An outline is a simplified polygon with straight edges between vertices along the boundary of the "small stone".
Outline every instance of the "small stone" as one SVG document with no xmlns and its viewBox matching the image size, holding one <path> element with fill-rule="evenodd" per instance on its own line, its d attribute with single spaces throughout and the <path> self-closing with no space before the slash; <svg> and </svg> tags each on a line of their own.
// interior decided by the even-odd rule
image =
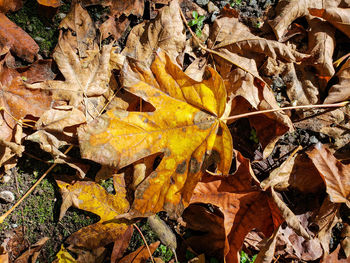
<svg viewBox="0 0 350 263">
<path fill-rule="evenodd" d="M 6 202 L 7 203 L 12 203 L 15 199 L 15 197 L 13 193 L 9 191 L 5 191 L 7 190 L 0 192 L 0 199 Z"/>
<path fill-rule="evenodd" d="M 208 12 L 210 13 L 219 12 L 220 10 L 215 4 L 210 1 L 208 3 L 207 9 L 208 7 Z"/>
<path fill-rule="evenodd" d="M 112 193 L 114 190 L 113 186 L 108 186 L 107 188 L 107 192 Z"/>
<path fill-rule="evenodd" d="M 315 144 L 319 142 L 317 138 L 315 136 L 311 136 L 310 139 L 310 143 Z"/>
<path fill-rule="evenodd" d="M 13 227 L 11 228 L 17 228 L 18 226 L 18 225 L 14 223 L 15 224 L 10 225 Z"/>
<path fill-rule="evenodd" d="M 57 15 L 59 19 L 62 19 L 66 17 L 66 14 L 64 13 L 58 13 L 58 15 Z"/>
<path fill-rule="evenodd" d="M 208 4 L 209 0 L 195 0 L 196 3 L 200 6 L 204 6 Z"/>
<path fill-rule="evenodd" d="M 41 37 L 38 36 L 34 37 L 34 39 L 35 41 L 40 43 L 44 41 L 45 41 L 45 39 Z"/>
<path fill-rule="evenodd" d="M 8 175 L 4 175 L 2 178 L 1 182 L 5 184 L 6 183 L 7 183 L 11 180 L 11 176 Z"/>
</svg>

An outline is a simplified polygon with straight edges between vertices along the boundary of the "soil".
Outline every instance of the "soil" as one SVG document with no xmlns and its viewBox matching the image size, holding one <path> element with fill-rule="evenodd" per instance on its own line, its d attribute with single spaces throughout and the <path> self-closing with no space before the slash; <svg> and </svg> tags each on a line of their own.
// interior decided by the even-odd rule
<svg viewBox="0 0 350 263">
<path fill-rule="evenodd" d="M 4 222 L 0 227 L 0 244 L 11 238 L 11 260 L 15 259 L 32 244 L 45 236 L 50 238 L 43 248 L 37 262 L 52 262 L 65 239 L 73 233 L 83 227 L 98 221 L 99 219 L 96 215 L 76 209 L 70 208 L 62 220 L 58 221 L 61 198 L 54 179 L 55 175 L 72 174 L 76 172 L 65 165 L 58 165 L 49 176 L 45 178 L 32 194 L 27 197 Z M 322 134 L 300 129 L 285 135 L 279 140 L 272 154 L 266 159 L 262 159 L 262 149 L 250 124 L 247 119 L 240 119 L 229 127 L 231 131 L 234 143 L 234 148 L 238 150 L 246 157 L 253 161 L 252 166 L 257 177 L 261 180 L 267 177 L 269 173 L 283 162 L 299 144 L 306 149 L 319 141 L 324 143 L 329 142 L 329 138 Z M 69 1 L 65 0 L 57 13 L 50 17 L 45 17 L 38 8 L 36 0 L 28 0 L 21 10 L 8 16 L 35 39 L 40 47 L 40 55 L 45 58 L 50 56 L 57 42 L 58 34 L 58 24 L 69 11 Z M 17 201 L 50 166 L 51 157 L 45 154 L 41 155 L 37 145 L 29 144 L 25 146 L 31 156 L 25 155 L 19 160 L 18 165 L 9 172 L 10 181 L 0 185 L 0 191 L 8 190 L 15 194 Z M 242 21 L 251 27 L 259 27 L 259 20 L 266 15 L 266 11 L 274 8 L 278 0 L 221 0 L 212 2 L 218 7 L 222 9 L 227 3 L 240 12 Z M 108 9 L 97 6 L 91 6 L 87 8 L 95 23 L 101 23 L 107 18 Z M 143 219 L 138 224 L 150 244 L 158 238 Z M 143 242 L 139 234 L 135 230 L 126 253 L 136 250 Z M 166 247 L 162 245 L 157 250 L 155 256 L 161 256 L 166 263 L 173 257 L 173 253 Z M 333 249 L 338 245 L 341 226 L 336 226 L 331 247 Z M 273 82 L 272 87 L 276 92 L 276 97 L 284 87 L 278 80 Z M 0 214 L 4 214 L 14 203 L 0 203 Z M 108 192 L 113 191 L 111 181 L 106 181 L 103 185 Z M 194 0 L 199 5 L 205 9 L 209 1 L 201 0 Z M 133 17 L 130 28 L 138 23 L 142 22 L 142 18 Z M 175 225 L 163 214 L 159 214 L 170 225 Z M 122 48 L 128 33 L 118 43 Z M 310 197 L 299 197 L 298 202 L 302 202 Z M 291 200 L 297 196 L 288 196 Z M 232 172 L 236 169 L 232 166 Z M 211 262 L 216 262 L 213 258 Z"/>
</svg>

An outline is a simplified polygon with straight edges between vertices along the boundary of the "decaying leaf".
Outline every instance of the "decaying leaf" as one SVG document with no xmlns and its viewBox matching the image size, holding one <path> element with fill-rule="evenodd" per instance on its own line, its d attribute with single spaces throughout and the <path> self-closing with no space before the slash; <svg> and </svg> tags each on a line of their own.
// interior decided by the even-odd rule
<svg viewBox="0 0 350 263">
<path fill-rule="evenodd" d="M 60 25 L 61 29 L 57 47 L 55 49 L 53 56 L 66 81 L 54 80 L 49 80 L 44 82 L 28 85 L 30 89 L 48 90 L 52 92 L 54 100 L 66 100 L 68 104 L 77 108 L 84 112 L 87 120 L 91 120 L 98 116 L 101 110 L 111 94 L 109 83 L 111 72 L 109 65 L 111 45 L 106 45 L 99 49 L 94 25 L 86 10 L 81 7 L 80 4 L 76 4 L 69 14 L 62 21 Z"/>
<path fill-rule="evenodd" d="M 257 186 L 253 186 L 256 181 L 251 170 L 249 161 L 241 156 L 241 154 L 237 153 L 238 167 L 236 173 L 225 178 L 216 176 L 205 178 L 202 182 L 198 183 L 192 196 L 191 203 L 208 203 L 216 206 L 220 208 L 224 215 L 224 220 L 225 234 L 227 237 L 228 247 L 225 247 L 225 256 L 226 262 L 239 262 L 239 252 L 243 243 L 244 238 L 251 230 L 255 228 L 262 232 L 269 237 L 273 232 L 283 221 L 280 212 L 267 192 L 260 191 Z"/>
<path fill-rule="evenodd" d="M 73 206 L 96 214 L 100 216 L 100 221 L 97 223 L 81 229 L 70 236 L 67 240 L 68 243 L 77 247 L 83 247 L 89 249 L 93 249 L 104 246 L 114 241 L 123 236 L 128 227 L 126 224 L 120 223 L 112 220 L 117 216 L 126 212 L 129 208 L 129 204 L 126 197 L 125 185 L 122 176 L 114 175 L 114 187 L 116 191 L 115 195 L 107 193 L 99 184 L 89 181 L 78 181 L 74 183 L 68 183 L 60 180 L 56 180 L 62 196 L 62 202 L 60 214 L 60 218 L 62 218 L 69 207 Z"/>
<path fill-rule="evenodd" d="M 226 101 L 226 92 L 222 79 L 215 70 L 208 68 L 207 73 L 208 78 L 200 82 L 192 80 L 177 67 L 165 53 L 158 52 L 150 70 L 132 61 L 124 69 L 124 85 L 128 91 L 140 97 L 155 107 L 155 112 L 131 112 L 115 109 L 109 111 L 87 126 L 81 126 L 78 131 L 80 145 L 82 156 L 105 165 L 111 165 L 121 168 L 143 158 L 156 153 L 163 153 L 164 157 L 155 171 L 148 176 L 136 189 L 134 202 L 129 215 L 133 216 L 150 214 L 164 209 L 173 215 L 179 215 L 188 203 L 194 187 L 201 177 L 201 170 L 206 153 L 211 154 L 217 159 L 217 166 L 219 171 L 224 174 L 228 173 L 231 164 L 232 154 L 232 141 L 230 133 L 225 123 L 220 119 L 224 113 Z"/>
<path fill-rule="evenodd" d="M 319 171 L 326 185 L 326 189 L 331 201 L 335 203 L 345 203 L 350 208 L 350 165 L 345 165 L 338 161 L 329 150 L 324 146 L 318 143 L 313 150 L 307 153 L 309 157 Z"/>
<path fill-rule="evenodd" d="M 144 62 L 150 65 L 153 59 L 154 52 L 159 48 L 167 52 L 174 62 L 178 55 L 185 49 L 186 37 L 182 20 L 179 11 L 179 5 L 177 1 L 171 1 L 169 6 L 164 7 L 156 19 L 149 22 L 145 21 L 133 28 L 130 33 L 127 40 L 126 45 L 122 53 L 123 54 Z"/>
<path fill-rule="evenodd" d="M 76 261 L 73 257 L 62 244 L 60 250 L 56 255 L 56 260 L 55 258 L 54 263 L 76 263 Z"/>
<path fill-rule="evenodd" d="M 28 262 L 35 263 L 37 259 L 42 248 L 49 239 L 48 237 L 43 237 L 37 242 L 33 245 L 19 257 L 13 262 L 18 263 L 26 263 Z"/>
<path fill-rule="evenodd" d="M 33 39 L 23 30 L 10 20 L 2 13 L 0 13 L 0 49 L 3 47 L 7 47 L 11 50 L 18 56 L 30 62 L 33 62 L 35 57 L 36 57 L 39 50 L 39 47 Z"/>
<path fill-rule="evenodd" d="M 142 246 L 135 251 L 119 260 L 118 263 L 141 263 L 146 261 L 150 256 L 150 255 L 145 245 L 143 246 Z M 153 254 L 155 250 L 156 250 L 160 243 L 158 240 L 157 242 L 150 244 L 149 247 L 152 254 Z"/>
</svg>

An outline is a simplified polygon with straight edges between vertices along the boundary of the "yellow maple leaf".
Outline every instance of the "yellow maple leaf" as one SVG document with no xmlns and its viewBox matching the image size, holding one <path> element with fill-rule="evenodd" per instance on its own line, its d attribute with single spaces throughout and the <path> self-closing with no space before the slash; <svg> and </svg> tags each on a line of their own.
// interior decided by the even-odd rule
<svg viewBox="0 0 350 263">
<path fill-rule="evenodd" d="M 156 111 L 150 112 L 132 112 L 116 109 L 111 110 L 94 121 L 79 128 L 78 133 L 82 157 L 90 159 L 105 165 L 109 165 L 121 168 L 150 155 L 157 153 L 163 153 L 163 158 L 156 170 L 149 175 L 137 188 L 135 192 L 135 199 L 128 217 L 153 214 L 164 209 L 174 216 L 180 214 L 189 201 L 195 186 L 201 177 L 205 154 L 214 156 L 217 164 L 218 171 L 224 174 L 228 173 L 232 158 L 232 138 L 223 118 L 225 110 L 227 97 L 225 87 L 222 79 L 214 69 L 207 67 L 202 83 L 189 78 L 164 52 L 158 51 L 150 69 L 143 66 L 139 63 L 131 60 L 125 66 L 123 70 L 124 84 L 126 90 L 140 97 L 154 106 Z"/>
</svg>

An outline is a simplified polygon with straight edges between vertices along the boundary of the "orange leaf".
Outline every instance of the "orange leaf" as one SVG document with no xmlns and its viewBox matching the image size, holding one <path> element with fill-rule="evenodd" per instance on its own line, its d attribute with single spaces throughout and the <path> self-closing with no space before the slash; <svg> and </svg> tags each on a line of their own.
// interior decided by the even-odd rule
<svg viewBox="0 0 350 263">
<path fill-rule="evenodd" d="M 33 39 L 23 30 L 5 16 L 4 14 L 0 13 L 0 46 L 7 46 L 15 53 L 20 57 L 30 62 L 33 62 L 39 50 L 39 47 Z"/>
<path fill-rule="evenodd" d="M 218 158 L 218 170 L 227 175 L 231 164 L 232 154 L 232 141 L 230 133 L 225 123 L 220 118 L 224 113 L 226 101 L 226 91 L 222 80 L 218 73 L 211 68 L 207 68 L 207 79 L 199 82 L 188 77 L 181 69 L 171 62 L 169 56 L 162 52 L 158 52 L 150 70 L 135 62 L 130 62 L 124 69 L 124 85 L 128 91 L 141 97 L 155 107 L 155 112 L 130 112 L 117 109 L 111 110 L 91 123 L 78 129 L 78 134 L 82 156 L 105 165 L 111 165 L 121 168 L 150 155 L 157 153 L 163 153 L 164 157 L 155 171 L 148 176 L 136 189 L 134 202 L 129 216 L 145 215 L 157 212 L 165 209 L 173 215 L 179 215 L 187 204 L 194 188 L 201 176 L 201 170 L 206 152 L 211 153 Z"/>
<path fill-rule="evenodd" d="M 121 259 L 118 263 L 141 263 L 146 261 L 150 256 L 149 252 L 146 247 L 147 246 L 142 246 L 135 251 Z M 161 242 L 157 241 L 149 245 L 150 250 L 152 254 L 153 254 L 155 250 L 156 250 L 160 243 Z"/>
<path fill-rule="evenodd" d="M 329 195 L 332 202 L 337 203 L 345 203 L 350 208 L 350 199 L 350 165 L 345 165 L 338 161 L 328 149 L 319 143 L 313 150 L 307 153 L 309 157 L 317 168 L 326 184 L 326 190 Z"/>
<path fill-rule="evenodd" d="M 37 2 L 41 5 L 50 7 L 57 8 L 60 6 L 61 6 L 61 1 L 59 0 L 37 0 Z"/>
<path fill-rule="evenodd" d="M 237 152 L 238 167 L 236 173 L 227 177 L 205 177 L 202 182 L 198 183 L 191 200 L 191 203 L 210 203 L 220 208 L 224 215 L 224 225 L 227 241 L 229 247 L 225 247 L 225 254 L 226 262 L 239 262 L 239 253 L 245 237 L 251 230 L 255 228 L 262 232 L 269 237 L 273 232 L 283 221 L 280 212 L 267 192 L 263 192 L 256 187 L 251 186 L 257 182 L 253 175 L 248 159 L 243 158 L 241 154 Z"/>
</svg>

